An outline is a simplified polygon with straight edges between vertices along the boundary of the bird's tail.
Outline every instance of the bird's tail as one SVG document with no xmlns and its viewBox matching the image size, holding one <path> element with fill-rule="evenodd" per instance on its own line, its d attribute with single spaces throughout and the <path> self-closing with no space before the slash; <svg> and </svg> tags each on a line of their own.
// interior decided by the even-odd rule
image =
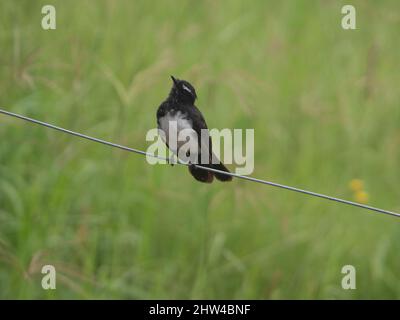
<svg viewBox="0 0 400 320">
<path fill-rule="evenodd" d="M 212 183 L 214 176 L 213 172 L 200 168 L 199 168 L 194 165 L 189 165 L 189 171 L 194 178 L 198 181 L 205 183 Z"/>
<path fill-rule="evenodd" d="M 230 181 L 232 180 L 232 176 L 221 173 L 213 172 L 214 176 L 220 181 L 225 182 Z M 217 170 L 227 172 L 229 173 L 230 172 L 221 162 L 216 164 L 211 164 L 210 167 Z"/>
<path fill-rule="evenodd" d="M 201 182 L 208 183 L 212 183 L 213 181 L 214 175 L 219 181 L 223 181 L 223 182 L 232 180 L 232 176 L 221 173 L 219 173 L 196 167 L 195 165 L 190 165 L 189 167 L 189 171 L 193 177 L 197 180 Z M 213 164 L 201 165 L 207 167 L 221 171 L 228 172 L 229 174 L 229 170 L 220 162 L 221 163 Z"/>
</svg>

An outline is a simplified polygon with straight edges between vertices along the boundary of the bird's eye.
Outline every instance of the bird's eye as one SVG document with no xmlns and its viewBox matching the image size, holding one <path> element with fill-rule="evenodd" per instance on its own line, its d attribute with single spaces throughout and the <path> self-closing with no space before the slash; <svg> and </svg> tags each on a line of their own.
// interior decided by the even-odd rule
<svg viewBox="0 0 400 320">
<path fill-rule="evenodd" d="M 182 84 L 182 88 L 187 91 L 191 94 L 193 95 L 192 90 L 184 84 Z"/>
</svg>

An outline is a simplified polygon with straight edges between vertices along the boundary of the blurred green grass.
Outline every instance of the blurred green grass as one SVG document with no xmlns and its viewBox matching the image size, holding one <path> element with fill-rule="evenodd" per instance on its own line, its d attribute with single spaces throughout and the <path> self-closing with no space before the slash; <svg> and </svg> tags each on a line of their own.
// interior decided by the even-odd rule
<svg viewBox="0 0 400 320">
<path fill-rule="evenodd" d="M 155 110 L 170 90 L 170 74 L 192 81 L 199 93 L 198 105 L 212 128 L 255 128 L 255 176 L 328 194 L 351 199 L 348 183 L 353 178 L 363 179 L 370 197 L 370 204 L 400 212 L 399 187 L 400 134 L 399 51 L 400 3 L 396 1 L 351 1 L 357 10 L 357 31 L 344 31 L 340 26 L 342 1 L 156 1 L 5 1 L 0 2 L 0 104 L 2 108 L 95 136 L 137 148 L 146 149 L 145 133 L 155 126 Z M 396 219 L 325 201 L 242 181 L 204 185 L 195 182 L 184 168 L 148 165 L 143 157 L 126 153 L 0 116 L 0 298 L 178 298 L 273 299 L 400 298 L 400 229 Z M 57 11 L 57 30 L 48 32 L 41 29 L 41 6 L 54 4 Z M 57 268 L 57 290 L 44 291 L 41 287 L 41 266 L 50 263 Z M 357 268 L 357 290 L 341 290 L 341 267 L 348 263 Z"/>
</svg>

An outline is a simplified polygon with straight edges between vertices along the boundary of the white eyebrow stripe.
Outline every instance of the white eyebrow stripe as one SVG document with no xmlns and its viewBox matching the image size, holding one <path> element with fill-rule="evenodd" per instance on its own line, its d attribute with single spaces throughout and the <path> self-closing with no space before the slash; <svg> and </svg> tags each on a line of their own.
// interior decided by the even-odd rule
<svg viewBox="0 0 400 320">
<path fill-rule="evenodd" d="M 182 84 L 183 89 L 187 91 L 192 94 L 192 93 L 191 89 L 184 84 Z"/>
</svg>

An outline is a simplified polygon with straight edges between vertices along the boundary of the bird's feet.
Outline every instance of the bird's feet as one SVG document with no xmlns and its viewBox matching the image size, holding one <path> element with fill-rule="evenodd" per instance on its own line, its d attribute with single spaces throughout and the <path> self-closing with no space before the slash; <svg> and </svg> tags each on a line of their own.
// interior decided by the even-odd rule
<svg viewBox="0 0 400 320">
<path fill-rule="evenodd" d="M 171 155 L 170 158 L 167 159 L 167 163 L 172 166 L 173 166 L 177 163 L 176 162 L 174 155 Z"/>
</svg>

